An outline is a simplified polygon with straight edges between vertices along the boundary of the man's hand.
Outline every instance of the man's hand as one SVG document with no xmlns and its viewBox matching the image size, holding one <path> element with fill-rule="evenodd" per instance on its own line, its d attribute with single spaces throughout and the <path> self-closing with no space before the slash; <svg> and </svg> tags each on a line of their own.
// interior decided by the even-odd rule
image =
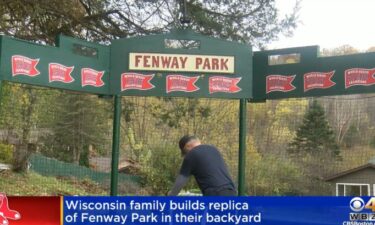
<svg viewBox="0 0 375 225">
<path fill-rule="evenodd" d="M 185 186 L 189 179 L 189 178 L 183 175 L 179 174 L 178 177 L 177 177 L 173 187 L 171 191 L 168 192 L 168 196 L 177 196 L 182 188 Z"/>
</svg>

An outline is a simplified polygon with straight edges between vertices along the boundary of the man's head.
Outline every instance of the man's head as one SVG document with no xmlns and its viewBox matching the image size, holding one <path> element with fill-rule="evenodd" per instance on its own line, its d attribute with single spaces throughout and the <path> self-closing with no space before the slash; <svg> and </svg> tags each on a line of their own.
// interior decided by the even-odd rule
<svg viewBox="0 0 375 225">
<path fill-rule="evenodd" d="M 191 150 L 195 147 L 201 144 L 200 140 L 196 137 L 192 135 L 186 135 L 182 137 L 179 142 L 179 147 L 181 151 L 182 155 L 185 155 Z"/>
</svg>

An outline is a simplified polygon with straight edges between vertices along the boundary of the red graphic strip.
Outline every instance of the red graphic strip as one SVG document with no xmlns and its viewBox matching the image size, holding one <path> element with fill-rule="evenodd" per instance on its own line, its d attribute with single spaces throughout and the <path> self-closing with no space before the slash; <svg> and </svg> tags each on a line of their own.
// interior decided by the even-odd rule
<svg viewBox="0 0 375 225">
<path fill-rule="evenodd" d="M 327 73 L 321 72 L 312 72 L 304 74 L 304 90 L 305 92 L 313 89 L 324 89 L 329 88 L 335 85 L 336 83 L 331 80 L 335 72 L 336 71 L 333 71 L 329 72 L 325 72 Z"/>
<path fill-rule="evenodd" d="M 49 66 L 49 82 L 59 81 L 60 82 L 66 83 L 70 83 L 74 81 L 74 79 L 71 75 L 72 72 L 74 68 L 74 66 L 70 67 L 65 66 L 61 64 L 55 63 L 50 63 Z"/>
<path fill-rule="evenodd" d="M 199 89 L 195 84 L 195 83 L 199 78 L 199 76 L 191 77 L 180 75 L 168 75 L 166 79 L 166 92 L 169 93 L 175 91 L 189 92 L 193 92 L 199 90 Z"/>
<path fill-rule="evenodd" d="M 345 88 L 347 88 L 358 85 L 363 86 L 369 86 L 375 84 L 375 78 L 374 76 L 375 72 L 375 68 L 371 69 L 357 68 L 353 68 L 351 69 L 345 70 Z"/>
<path fill-rule="evenodd" d="M 8 197 L 9 203 L 7 201 L 6 204 L 13 210 L 9 210 L 9 212 L 16 212 L 21 216 L 16 220 L 8 219 L 8 224 L 11 225 L 58 225 L 62 224 L 60 215 L 61 211 L 61 201 L 60 197 Z"/>
<path fill-rule="evenodd" d="M 235 78 L 231 78 L 219 76 L 214 76 L 209 78 L 209 90 L 210 94 L 217 92 L 231 93 L 235 93 L 241 91 L 241 89 L 242 88 L 238 87 L 238 84 L 242 78 L 241 77 Z"/>
<path fill-rule="evenodd" d="M 266 94 L 277 91 L 285 92 L 289 92 L 295 90 L 296 88 L 292 83 L 295 78 L 295 75 L 283 76 L 285 75 L 270 75 L 266 77 Z"/>
<path fill-rule="evenodd" d="M 140 90 L 149 90 L 154 88 L 155 87 L 151 82 L 151 81 L 155 74 L 147 75 L 136 73 L 124 73 L 122 74 L 121 75 L 121 91 L 133 89 Z"/>
<path fill-rule="evenodd" d="M 83 68 L 81 69 L 82 87 L 89 85 L 89 86 L 100 87 L 104 85 L 102 78 L 104 74 L 104 71 L 97 71 L 93 69 L 89 68 Z"/>
<path fill-rule="evenodd" d="M 33 59 L 20 55 L 13 55 L 12 58 L 12 76 L 20 75 L 24 75 L 32 77 L 39 75 L 40 73 L 36 68 L 37 65 L 39 61 L 39 59 Z"/>
</svg>

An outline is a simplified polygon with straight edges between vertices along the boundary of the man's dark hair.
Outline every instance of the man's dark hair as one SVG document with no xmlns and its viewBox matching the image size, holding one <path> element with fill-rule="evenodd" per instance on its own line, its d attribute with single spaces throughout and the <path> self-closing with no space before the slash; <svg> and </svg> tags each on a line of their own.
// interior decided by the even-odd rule
<svg viewBox="0 0 375 225">
<path fill-rule="evenodd" d="M 179 147 L 182 152 L 184 148 L 187 143 L 192 140 L 196 139 L 198 138 L 193 135 L 186 135 L 182 137 L 179 142 Z"/>
</svg>

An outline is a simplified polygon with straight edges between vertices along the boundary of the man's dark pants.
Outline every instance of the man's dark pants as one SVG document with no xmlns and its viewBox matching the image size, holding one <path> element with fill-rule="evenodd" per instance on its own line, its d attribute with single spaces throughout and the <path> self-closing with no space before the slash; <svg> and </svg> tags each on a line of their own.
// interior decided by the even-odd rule
<svg viewBox="0 0 375 225">
<path fill-rule="evenodd" d="M 237 191 L 231 186 L 222 186 L 224 187 L 207 188 L 203 193 L 204 196 L 237 196 Z"/>
</svg>

